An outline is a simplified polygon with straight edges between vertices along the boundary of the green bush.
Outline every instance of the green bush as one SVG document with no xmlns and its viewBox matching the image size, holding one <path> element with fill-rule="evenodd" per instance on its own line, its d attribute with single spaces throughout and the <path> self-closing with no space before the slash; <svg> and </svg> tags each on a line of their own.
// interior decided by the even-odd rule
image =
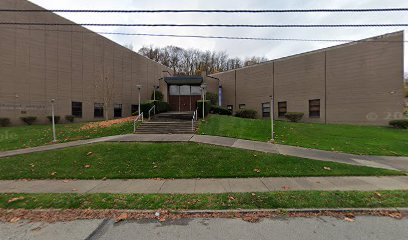
<svg viewBox="0 0 408 240">
<path fill-rule="evenodd" d="M 162 113 L 170 111 L 170 105 L 166 102 L 161 101 L 157 101 L 155 102 L 156 108 L 156 112 L 158 113 Z"/>
<path fill-rule="evenodd" d="M 235 116 L 238 117 L 243 118 L 256 119 L 257 115 L 257 111 L 249 109 L 244 109 L 242 110 L 241 110 L 237 112 L 236 112 Z"/>
<path fill-rule="evenodd" d="M 228 109 L 221 107 L 216 106 L 212 106 L 210 112 L 210 113 L 214 114 L 225 115 L 232 115 L 232 111 Z"/>
<path fill-rule="evenodd" d="M 202 118 L 203 111 L 202 107 L 203 109 L 203 102 L 202 100 L 198 100 L 197 103 L 198 113 L 198 117 Z M 211 102 L 208 100 L 206 100 L 204 104 L 204 113 L 206 117 L 209 113 L 211 108 Z"/>
<path fill-rule="evenodd" d="M 394 120 L 389 122 L 389 126 L 390 125 L 395 128 L 406 129 L 408 129 L 408 119 L 404 119 L 406 120 Z"/>
<path fill-rule="evenodd" d="M 0 126 L 4 127 L 8 127 L 6 126 L 10 125 L 10 119 L 8 118 L 0 118 Z"/>
<path fill-rule="evenodd" d="M 162 102 L 164 98 L 164 96 L 162 92 L 156 90 L 155 92 L 156 92 L 155 100 L 158 101 Z M 154 91 L 153 91 L 151 96 L 151 100 L 154 100 Z"/>
<path fill-rule="evenodd" d="M 210 101 L 212 106 L 217 106 L 218 104 L 218 94 L 209 92 L 207 92 L 206 95 L 206 100 L 209 100 Z"/>
<path fill-rule="evenodd" d="M 305 113 L 297 112 L 288 112 L 285 114 L 285 118 L 292 122 L 298 122 L 303 118 L 304 114 Z"/>
<path fill-rule="evenodd" d="M 56 124 L 59 123 L 60 119 L 61 119 L 60 116 L 54 116 L 54 119 Z M 47 118 L 50 122 L 51 124 L 52 122 L 52 116 L 47 116 Z"/>
<path fill-rule="evenodd" d="M 28 125 L 32 125 L 37 119 L 37 117 L 32 116 L 29 116 L 25 117 L 21 117 L 20 119 Z"/>
<path fill-rule="evenodd" d="M 75 116 L 71 115 L 66 115 L 65 118 L 66 121 L 73 123 L 75 118 Z"/>
</svg>

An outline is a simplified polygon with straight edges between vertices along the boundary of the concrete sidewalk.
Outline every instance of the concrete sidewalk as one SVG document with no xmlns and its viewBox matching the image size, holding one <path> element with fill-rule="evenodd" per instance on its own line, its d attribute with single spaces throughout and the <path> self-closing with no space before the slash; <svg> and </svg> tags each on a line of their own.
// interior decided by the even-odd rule
<svg viewBox="0 0 408 240">
<path fill-rule="evenodd" d="M 0 192 L 3 193 L 146 193 L 184 193 L 188 194 L 197 193 L 219 193 L 242 192 L 262 192 L 285 191 L 303 190 L 340 191 L 354 191 L 399 190 L 408 190 L 408 176 L 400 176 L 396 177 L 311 177 L 289 178 L 248 178 L 226 179 L 192 179 L 158 180 L 145 179 L 133 180 L 64 180 L 8 181 L 0 181 Z"/>
<path fill-rule="evenodd" d="M 88 140 L 84 140 L 66 143 L 10 151 L 0 152 L 0 158 L 38 152 L 47 151 L 90 144 L 104 142 L 191 142 L 243 149 L 292 156 L 324 161 L 328 161 L 364 166 L 403 171 L 408 171 L 408 157 L 369 156 L 351 154 L 311 149 L 285 145 L 273 144 L 262 142 L 238 139 L 224 137 L 203 135 L 181 134 L 129 134 Z"/>
</svg>

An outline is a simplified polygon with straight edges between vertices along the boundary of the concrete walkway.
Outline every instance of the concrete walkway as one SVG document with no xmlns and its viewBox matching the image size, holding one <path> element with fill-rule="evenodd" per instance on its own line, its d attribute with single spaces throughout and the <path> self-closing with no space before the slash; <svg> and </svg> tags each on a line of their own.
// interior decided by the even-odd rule
<svg viewBox="0 0 408 240">
<path fill-rule="evenodd" d="M 158 180 L 143 179 L 135 180 L 64 180 L 8 181 L 0 181 L 0 192 L 3 193 L 147 193 L 218 193 L 241 192 L 266 192 L 281 191 L 310 190 L 333 191 L 337 190 L 346 191 L 350 191 L 354 190 L 359 191 L 394 190 L 408 190 L 408 176 L 399 176 L 397 177 L 312 177 L 290 178 L 269 178 L 213 179 L 192 179 Z"/>
<path fill-rule="evenodd" d="M 349 164 L 361 166 L 366 166 L 393 170 L 408 171 L 408 157 L 368 156 L 326 151 L 313 149 L 309 149 L 285 145 L 273 144 L 262 142 L 223 137 L 202 135 L 182 134 L 129 134 L 89 140 L 85 140 L 59 144 L 43 146 L 39 147 L 2 152 L 0 152 L 0 158 L 30 153 L 46 151 L 95 143 L 106 142 L 191 142 L 221 146 L 250 150 L 293 156 L 324 161 L 329 161 Z"/>
</svg>

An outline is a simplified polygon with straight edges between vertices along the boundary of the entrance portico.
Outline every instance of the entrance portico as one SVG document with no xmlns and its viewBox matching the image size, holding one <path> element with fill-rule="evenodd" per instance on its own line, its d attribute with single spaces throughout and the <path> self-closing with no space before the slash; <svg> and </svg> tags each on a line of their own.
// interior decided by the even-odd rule
<svg viewBox="0 0 408 240">
<path fill-rule="evenodd" d="M 167 84 L 168 90 L 168 102 L 170 105 L 172 111 L 177 111 L 181 112 L 192 111 L 196 110 L 197 106 L 197 101 L 202 98 L 201 84 L 203 83 L 203 77 L 199 76 L 175 76 L 173 77 L 165 77 L 164 80 Z"/>
</svg>

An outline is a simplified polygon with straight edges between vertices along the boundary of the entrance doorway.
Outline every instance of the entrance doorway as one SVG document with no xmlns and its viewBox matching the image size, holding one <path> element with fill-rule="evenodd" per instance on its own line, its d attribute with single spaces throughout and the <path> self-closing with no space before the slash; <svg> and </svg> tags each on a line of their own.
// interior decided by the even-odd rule
<svg viewBox="0 0 408 240">
<path fill-rule="evenodd" d="M 181 112 L 190 111 L 194 111 L 197 107 L 197 101 L 201 99 L 201 90 L 200 86 L 192 85 L 169 85 L 169 103 L 172 111 L 177 111 Z"/>
</svg>

